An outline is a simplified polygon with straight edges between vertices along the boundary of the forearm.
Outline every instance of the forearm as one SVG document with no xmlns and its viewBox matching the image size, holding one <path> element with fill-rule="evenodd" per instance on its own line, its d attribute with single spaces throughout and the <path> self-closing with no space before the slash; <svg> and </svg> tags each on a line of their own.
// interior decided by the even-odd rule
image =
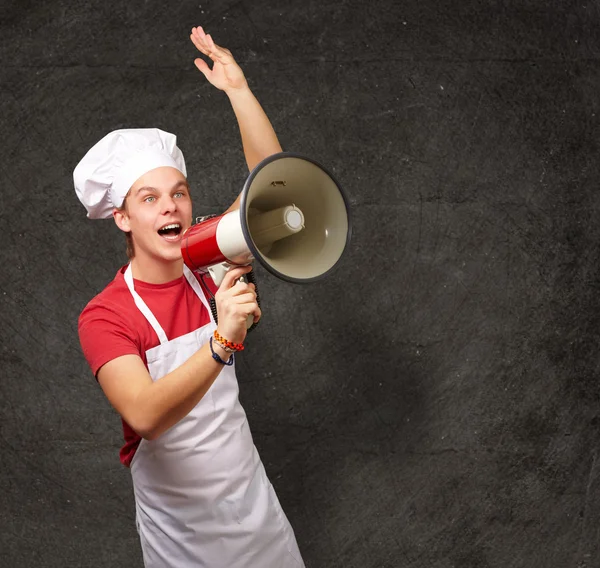
<svg viewBox="0 0 600 568">
<path fill-rule="evenodd" d="M 154 439 L 163 433 L 182 419 L 198 404 L 223 369 L 223 365 L 214 360 L 211 354 L 209 345 L 206 344 L 179 367 L 153 383 L 139 393 L 136 404 L 140 417 L 140 435 L 147 439 Z M 226 353 L 219 346 L 214 345 L 215 352 L 226 362 L 230 355 Z"/>
<path fill-rule="evenodd" d="M 227 92 L 230 101 L 236 117 L 240 131 L 244 153 L 249 170 L 253 169 L 263 159 L 282 150 L 274 130 L 266 114 L 248 86 L 240 89 L 233 89 Z"/>
</svg>

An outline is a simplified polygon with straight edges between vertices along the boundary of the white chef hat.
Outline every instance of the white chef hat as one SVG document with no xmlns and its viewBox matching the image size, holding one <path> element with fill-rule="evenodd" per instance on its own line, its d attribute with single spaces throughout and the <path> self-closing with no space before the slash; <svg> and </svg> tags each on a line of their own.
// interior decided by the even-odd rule
<svg viewBox="0 0 600 568">
<path fill-rule="evenodd" d="M 176 135 L 154 128 L 147 129 L 121 129 L 109 133 L 90 149 L 76 167 L 73 173 L 76 194 L 87 210 L 89 218 L 110 218 L 114 207 L 121 207 L 130 188 L 138 178 L 151 170 L 159 167 L 168 166 L 175 168 L 186 175 L 186 169 L 183 155 L 176 144 Z"/>
</svg>

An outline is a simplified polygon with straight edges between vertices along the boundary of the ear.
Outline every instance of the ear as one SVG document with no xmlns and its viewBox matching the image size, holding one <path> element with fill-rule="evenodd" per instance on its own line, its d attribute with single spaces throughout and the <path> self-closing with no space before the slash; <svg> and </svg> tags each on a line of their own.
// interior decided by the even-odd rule
<svg viewBox="0 0 600 568">
<path fill-rule="evenodd" d="M 113 217 L 115 222 L 119 229 L 126 233 L 131 231 L 129 222 L 129 218 L 125 210 L 120 210 L 114 207 L 113 212 Z"/>
</svg>

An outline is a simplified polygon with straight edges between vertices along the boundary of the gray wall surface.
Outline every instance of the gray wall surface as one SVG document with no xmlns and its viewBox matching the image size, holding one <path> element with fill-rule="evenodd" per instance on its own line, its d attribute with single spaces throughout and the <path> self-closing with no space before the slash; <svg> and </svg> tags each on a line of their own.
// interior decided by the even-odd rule
<svg viewBox="0 0 600 568">
<path fill-rule="evenodd" d="M 80 354 L 77 315 L 126 261 L 123 236 L 111 221 L 89 221 L 73 190 L 72 170 L 85 152 L 111 129 L 155 126 L 176 133 L 187 162 L 196 215 L 221 212 L 234 200 L 248 176 L 234 116 L 226 96 L 214 89 L 192 65 L 197 52 L 187 37 L 192 26 L 202 25 L 235 54 L 286 149 L 311 156 L 336 174 L 351 202 L 353 234 L 350 248 L 332 276 L 305 287 L 284 282 L 256 267 L 264 314 L 238 364 L 240 393 L 259 452 L 290 520 L 308 568 L 599 567 L 600 482 L 599 290 L 600 1 L 544 2 L 539 0 L 273 1 L 6 1 L 0 7 L 0 235 L 0 565 L 8 567 L 88 567 L 141 566 L 129 471 L 118 462 L 122 426 Z"/>
</svg>

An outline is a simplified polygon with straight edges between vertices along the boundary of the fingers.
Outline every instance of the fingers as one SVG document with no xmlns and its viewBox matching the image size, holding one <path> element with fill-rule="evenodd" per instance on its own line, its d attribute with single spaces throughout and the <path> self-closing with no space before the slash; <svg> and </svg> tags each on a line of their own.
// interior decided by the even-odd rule
<svg viewBox="0 0 600 568">
<path fill-rule="evenodd" d="M 255 286 L 252 284 L 247 284 L 244 282 L 238 282 L 232 287 L 226 290 L 221 290 L 218 292 L 220 301 L 223 302 L 225 301 L 234 304 L 241 304 L 251 302 L 257 302 L 256 297 Z"/>
<path fill-rule="evenodd" d="M 256 295 L 253 291 L 249 292 L 242 293 L 232 296 L 231 302 L 239 305 L 248 304 L 252 304 L 257 305 L 256 300 Z"/>
<path fill-rule="evenodd" d="M 194 60 L 195 67 L 196 66 L 197 67 L 199 71 L 203 73 L 207 78 L 211 71 L 208 65 L 203 59 L 199 58 L 198 58 Z"/>
<path fill-rule="evenodd" d="M 242 282 L 238 282 L 234 286 L 223 292 L 219 291 L 218 302 L 218 307 L 224 310 L 224 313 L 230 316 L 237 314 L 245 318 L 251 314 L 257 314 L 260 310 L 258 303 L 254 285 Z"/>
<path fill-rule="evenodd" d="M 222 298 L 217 304 L 218 317 L 220 332 L 224 337 L 236 342 L 243 342 L 246 333 L 248 316 L 252 316 L 253 322 L 257 322 L 261 318 L 262 312 L 256 300 L 256 296 L 253 292 L 231 297 Z"/>
<path fill-rule="evenodd" d="M 251 291 L 253 294 L 256 287 L 251 283 L 247 284 L 242 280 L 238 280 L 228 291 L 229 296 L 241 296 L 242 294 L 246 294 Z"/>
<path fill-rule="evenodd" d="M 236 306 L 235 307 L 236 312 L 242 316 L 242 321 L 246 320 L 248 316 L 253 315 L 255 323 L 261 316 L 261 310 L 258 304 L 256 294 L 252 288 L 252 290 L 235 295 L 230 298 L 230 307 Z M 254 285 L 243 285 L 249 287 Z M 235 290 L 236 286 L 231 290 Z"/>
<path fill-rule="evenodd" d="M 196 48 L 204 54 L 208 56 L 210 54 L 211 48 L 207 36 L 201 27 L 193 28 L 190 37 Z"/>
<path fill-rule="evenodd" d="M 190 38 L 198 50 L 212 59 L 224 64 L 230 63 L 230 58 L 232 58 L 231 53 L 228 49 L 221 47 L 215 44 L 210 34 L 206 34 L 201 26 L 192 28 Z"/>
<path fill-rule="evenodd" d="M 248 316 L 252 315 L 254 322 L 257 322 L 260 318 L 262 314 L 261 310 L 257 303 L 254 301 L 252 302 L 248 302 L 240 305 L 240 310 L 243 315 L 242 321 L 247 321 Z"/>
<path fill-rule="evenodd" d="M 258 304 L 255 284 L 240 281 L 241 277 L 251 271 L 252 267 L 249 265 L 232 268 L 226 273 L 215 296 L 219 318 L 219 326 L 225 337 L 237 342 L 243 342 L 246 333 L 248 316 L 252 316 L 254 324 L 260 320 L 262 313 Z"/>
<path fill-rule="evenodd" d="M 228 49 L 219 46 L 215 44 L 210 34 L 207 34 L 206 37 L 211 53 L 216 55 L 216 56 L 221 59 L 229 54 L 230 57 L 231 53 Z"/>
<path fill-rule="evenodd" d="M 225 275 L 221 284 L 220 288 L 227 290 L 235 285 L 236 281 L 245 274 L 251 271 L 252 267 L 249 265 L 247 266 L 237 267 L 229 270 Z"/>
</svg>

